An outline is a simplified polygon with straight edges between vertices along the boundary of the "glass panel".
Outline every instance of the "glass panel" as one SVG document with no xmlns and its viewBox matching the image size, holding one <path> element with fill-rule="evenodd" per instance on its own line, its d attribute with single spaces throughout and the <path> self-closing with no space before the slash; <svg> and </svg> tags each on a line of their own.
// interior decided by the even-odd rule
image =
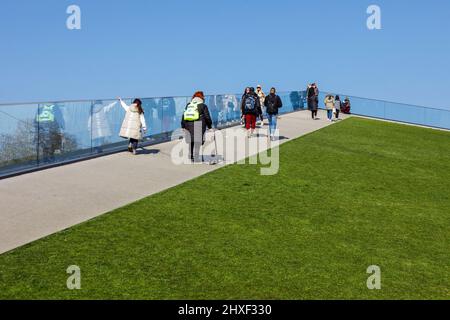
<svg viewBox="0 0 450 320">
<path fill-rule="evenodd" d="M 354 114 L 372 117 L 380 118 L 385 119 L 385 102 L 383 101 L 372 100 L 355 97 L 349 97 L 351 105 L 351 113 Z"/>
<path fill-rule="evenodd" d="M 37 166 L 37 128 L 35 118 L 37 111 L 37 105 L 0 105 L 0 176 L 18 171 L 32 168 Z"/>
<path fill-rule="evenodd" d="M 159 98 L 148 98 L 146 99 L 142 99 L 144 112 L 145 112 L 145 117 L 148 129 L 147 136 L 153 136 L 161 133 L 162 127 L 162 117 L 161 112 L 159 106 Z"/>
<path fill-rule="evenodd" d="M 176 118 L 177 108 L 177 102 L 175 98 L 167 97 L 163 97 L 165 98 L 160 98 L 158 102 L 158 106 L 160 113 L 161 124 L 162 128 L 161 129 L 161 133 L 166 133 L 170 132 L 175 129 Z M 185 101 L 183 98 L 183 102 Z M 179 103 L 179 99 L 178 100 Z"/>
<path fill-rule="evenodd" d="M 219 97 L 220 107 L 221 112 L 219 115 L 219 123 L 223 126 L 227 126 L 240 121 L 241 114 L 239 101 L 236 95 L 229 94 L 225 95 L 221 95 L 217 97 Z"/>
<path fill-rule="evenodd" d="M 425 109 L 424 112 L 424 124 L 428 126 L 436 127 L 441 128 L 450 129 L 450 111 L 446 110 L 432 109 Z"/>
<path fill-rule="evenodd" d="M 121 126 L 125 113 L 118 100 L 96 100 L 91 103 L 91 114 L 88 120 L 88 128 L 92 142 L 93 153 L 98 153 L 110 150 L 126 144 L 125 140 L 119 136 Z M 130 104 L 132 102 L 127 99 L 126 103 Z"/>
<path fill-rule="evenodd" d="M 385 119 L 392 120 L 424 125 L 425 117 L 424 108 L 422 107 L 413 106 L 386 102 L 385 105 L 386 106 L 385 113 Z"/>
<path fill-rule="evenodd" d="M 62 103 L 50 103 L 40 104 L 36 116 L 36 121 L 38 124 L 38 156 L 39 165 L 46 165 L 58 162 L 66 161 L 86 156 L 91 154 L 91 138 L 89 128 L 92 102 L 64 102 Z"/>
<path fill-rule="evenodd" d="M 297 107 L 299 107 L 299 101 L 296 101 L 296 95 L 289 92 L 280 92 L 278 93 L 277 93 L 280 97 L 282 101 L 283 105 L 281 109 L 279 109 L 280 114 L 287 113 L 294 111 L 294 104 L 297 104 Z M 293 97 L 294 99 L 294 103 L 292 99 Z"/>
<path fill-rule="evenodd" d="M 306 91 L 293 91 L 289 93 L 289 101 L 293 111 L 303 110 L 306 109 Z M 283 99 L 283 103 L 284 105 L 284 101 Z"/>
</svg>

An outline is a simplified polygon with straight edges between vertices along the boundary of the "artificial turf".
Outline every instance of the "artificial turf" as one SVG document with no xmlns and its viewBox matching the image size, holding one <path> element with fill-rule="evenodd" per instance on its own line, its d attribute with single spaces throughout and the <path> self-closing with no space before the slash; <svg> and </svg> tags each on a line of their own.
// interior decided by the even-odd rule
<svg viewBox="0 0 450 320">
<path fill-rule="evenodd" d="M 0 256 L 0 299 L 342 299 L 450 299 L 450 133 L 434 130 L 357 118 L 352 118 L 280 146 L 280 172 L 273 176 L 261 176 L 258 165 L 231 165 L 87 222 Z M 66 268 L 77 264 L 81 269 L 81 290 L 68 290 Z M 381 267 L 381 290 L 369 290 L 366 285 L 370 264 Z"/>
</svg>

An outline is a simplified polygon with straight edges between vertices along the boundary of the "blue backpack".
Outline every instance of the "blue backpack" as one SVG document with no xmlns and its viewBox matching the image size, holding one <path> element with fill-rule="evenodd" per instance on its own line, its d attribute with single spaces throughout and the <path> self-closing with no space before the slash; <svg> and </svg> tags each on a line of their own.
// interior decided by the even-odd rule
<svg viewBox="0 0 450 320">
<path fill-rule="evenodd" d="M 247 111 L 254 112 L 256 108 L 256 97 L 250 95 L 245 98 L 245 111 Z"/>
</svg>

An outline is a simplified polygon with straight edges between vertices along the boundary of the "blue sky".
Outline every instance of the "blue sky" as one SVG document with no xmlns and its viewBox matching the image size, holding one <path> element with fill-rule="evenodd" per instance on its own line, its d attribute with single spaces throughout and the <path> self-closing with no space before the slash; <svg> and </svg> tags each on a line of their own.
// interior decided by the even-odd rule
<svg viewBox="0 0 450 320">
<path fill-rule="evenodd" d="M 242 92 L 245 86 L 260 83 L 266 87 L 275 86 L 281 90 L 302 90 L 308 82 L 317 81 L 322 90 L 360 96 L 450 109 L 450 102 L 443 98 L 450 88 L 450 2 L 445 0 L 418 1 L 414 0 L 348 0 L 344 1 L 328 0 L 303 1 L 299 0 L 260 1 L 248 0 L 56 0 L 1 0 L 0 37 L 3 46 L 0 52 L 0 102 L 106 98 L 119 96 L 134 97 L 189 95 L 198 88 L 209 94 Z M 371 4 L 380 5 L 382 12 L 382 31 L 369 31 L 366 26 L 366 9 Z M 66 28 L 66 8 L 72 4 L 80 5 L 82 13 L 82 30 L 71 31 Z"/>
</svg>

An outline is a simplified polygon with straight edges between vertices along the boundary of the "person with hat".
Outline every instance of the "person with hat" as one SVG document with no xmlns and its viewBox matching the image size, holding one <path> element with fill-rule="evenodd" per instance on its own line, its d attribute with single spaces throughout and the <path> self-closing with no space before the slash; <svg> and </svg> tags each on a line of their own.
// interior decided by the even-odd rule
<svg viewBox="0 0 450 320">
<path fill-rule="evenodd" d="M 262 89 L 262 86 L 260 85 L 258 85 L 256 90 L 256 94 L 257 94 L 260 101 L 260 103 L 263 116 L 264 114 L 265 116 L 266 112 L 264 104 L 266 96 Z M 262 117 L 261 120 L 261 125 L 264 125 L 264 121 Z"/>
</svg>

